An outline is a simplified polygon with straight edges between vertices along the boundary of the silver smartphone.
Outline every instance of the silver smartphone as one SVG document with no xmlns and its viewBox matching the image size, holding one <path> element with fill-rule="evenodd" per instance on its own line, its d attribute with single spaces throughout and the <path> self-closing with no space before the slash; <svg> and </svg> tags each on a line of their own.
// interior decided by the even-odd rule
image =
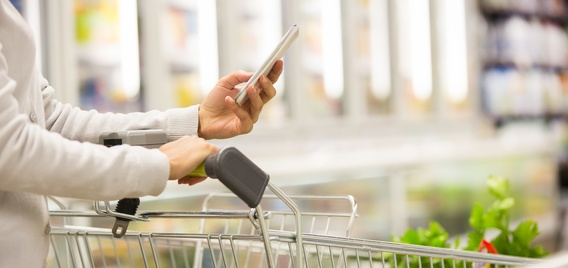
<svg viewBox="0 0 568 268">
<path fill-rule="evenodd" d="M 235 100 L 239 105 L 243 105 L 249 98 L 246 89 L 251 85 L 256 85 L 260 77 L 268 75 L 277 60 L 281 59 L 290 46 L 296 39 L 299 33 L 299 29 L 297 25 L 293 24 L 289 29 L 278 44 L 271 54 L 262 65 L 254 74 L 245 84 L 238 93 L 235 98 Z"/>
</svg>

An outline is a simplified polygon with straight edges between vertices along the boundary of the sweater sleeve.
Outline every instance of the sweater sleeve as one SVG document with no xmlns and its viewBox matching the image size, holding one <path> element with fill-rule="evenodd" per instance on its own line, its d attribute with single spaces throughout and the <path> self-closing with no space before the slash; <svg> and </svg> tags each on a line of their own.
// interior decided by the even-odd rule
<svg viewBox="0 0 568 268">
<path fill-rule="evenodd" d="M 86 141 L 97 143 L 99 135 L 103 132 L 126 130 L 153 129 L 163 129 L 168 135 L 168 140 L 173 141 L 185 135 L 197 135 L 198 127 L 198 105 L 182 108 L 169 109 L 163 112 L 155 110 L 144 113 L 140 112 L 124 114 L 116 113 L 99 113 L 94 110 L 85 111 L 73 106 L 59 102 L 54 97 L 55 93 L 53 88 L 47 82 L 44 78 L 41 78 L 42 95 L 44 102 L 44 108 L 46 120 L 46 128 L 51 131 L 59 133 L 70 140 Z"/>
<path fill-rule="evenodd" d="M 0 190 L 9 191 L 22 191 L 48 195 L 98 200 L 114 200 L 126 197 L 137 197 L 147 195 L 158 195 L 164 190 L 169 176 L 169 162 L 166 156 L 158 150 L 149 150 L 141 147 L 127 146 L 118 146 L 110 148 L 95 144 L 70 140 L 57 133 L 50 132 L 36 124 L 30 122 L 25 115 L 19 112 L 20 104 L 14 96 L 16 82 L 9 77 L 7 64 L 0 44 L 0 108 L 0 186 Z M 94 128 L 103 126 L 105 121 L 112 122 L 110 115 L 96 116 L 91 113 L 69 112 L 65 115 L 63 105 L 52 103 L 45 105 L 50 112 L 51 127 L 59 128 L 68 137 L 80 136 L 76 127 L 68 127 L 58 119 L 72 117 L 67 123 L 76 123 L 84 119 L 86 128 L 94 136 L 96 132 Z M 90 139 L 88 134 L 84 140 Z"/>
</svg>

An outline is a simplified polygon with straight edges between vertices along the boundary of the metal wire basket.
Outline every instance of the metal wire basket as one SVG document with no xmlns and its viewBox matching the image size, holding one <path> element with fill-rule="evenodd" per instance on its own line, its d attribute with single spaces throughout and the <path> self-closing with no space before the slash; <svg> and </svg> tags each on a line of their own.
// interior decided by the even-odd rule
<svg viewBox="0 0 568 268">
<path fill-rule="evenodd" d="M 114 238 L 110 229 L 63 225 L 52 227 L 51 240 L 52 244 L 48 266 L 53 267 L 408 267 L 495 267 L 518 267 L 538 263 L 535 259 L 402 244 L 349 237 L 357 214 L 357 204 L 352 196 L 287 196 L 270 184 L 270 188 L 275 189 L 275 195 L 265 195 L 261 204 L 268 209 L 261 213 L 255 209 L 244 209 L 238 202 L 226 201 L 239 198 L 231 194 L 212 194 L 204 199 L 202 212 L 141 211 L 139 215 L 151 221 L 170 222 L 157 226 L 175 226 L 181 231 L 176 232 L 152 231 L 129 231 L 121 238 Z M 92 211 L 77 211 L 59 210 L 51 212 L 52 217 L 107 217 Z M 300 212 L 290 208 L 289 204 L 303 203 L 306 208 L 313 202 L 328 203 L 324 211 L 312 211 Z"/>
</svg>

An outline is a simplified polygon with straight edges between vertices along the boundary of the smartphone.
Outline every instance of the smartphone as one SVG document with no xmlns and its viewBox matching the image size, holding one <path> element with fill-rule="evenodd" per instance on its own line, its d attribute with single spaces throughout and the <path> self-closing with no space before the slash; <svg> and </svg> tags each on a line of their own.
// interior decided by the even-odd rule
<svg viewBox="0 0 568 268">
<path fill-rule="evenodd" d="M 299 29 L 297 25 L 293 24 L 289 29 L 283 37 L 276 47 L 258 70 L 254 74 L 245 84 L 238 93 L 235 98 L 235 100 L 239 105 L 243 105 L 249 98 L 245 90 L 251 85 L 256 85 L 260 77 L 268 75 L 277 60 L 281 59 L 290 46 L 296 39 L 299 33 Z"/>
</svg>

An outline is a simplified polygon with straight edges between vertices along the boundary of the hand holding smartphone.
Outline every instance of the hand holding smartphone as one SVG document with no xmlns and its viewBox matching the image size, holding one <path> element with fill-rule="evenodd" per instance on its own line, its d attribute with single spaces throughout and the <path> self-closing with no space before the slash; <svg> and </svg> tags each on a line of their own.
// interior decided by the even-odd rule
<svg viewBox="0 0 568 268">
<path fill-rule="evenodd" d="M 275 48 L 270 55 L 261 66 L 239 91 L 234 100 L 241 106 L 249 99 L 246 89 L 251 85 L 255 85 L 258 83 L 258 79 L 262 76 L 266 76 L 270 72 L 277 60 L 281 59 L 290 46 L 296 39 L 299 33 L 299 29 L 297 25 L 293 24 L 289 29 Z"/>
</svg>

